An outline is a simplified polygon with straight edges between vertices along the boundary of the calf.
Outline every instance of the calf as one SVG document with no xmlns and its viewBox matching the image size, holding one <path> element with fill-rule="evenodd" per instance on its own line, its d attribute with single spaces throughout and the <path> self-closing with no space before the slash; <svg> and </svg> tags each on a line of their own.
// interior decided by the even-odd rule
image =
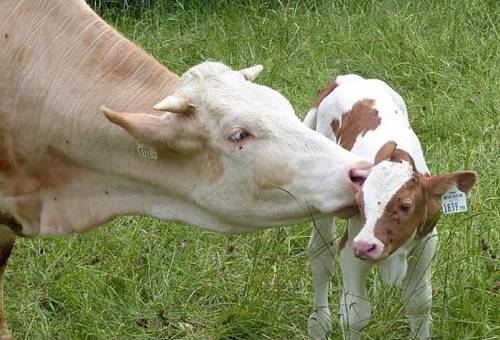
<svg viewBox="0 0 500 340">
<path fill-rule="evenodd" d="M 338 77 L 327 85 L 305 118 L 305 124 L 332 139 L 345 148 L 374 162 L 372 169 L 351 171 L 350 176 L 355 188 L 360 213 L 349 220 L 347 229 L 340 242 L 340 263 L 344 286 L 340 309 L 342 329 L 346 338 L 358 339 L 361 330 L 368 324 L 371 314 L 371 308 L 364 282 L 372 267 L 378 266 L 384 281 L 391 285 L 403 284 L 404 294 L 412 335 L 420 339 L 429 339 L 431 318 L 430 312 L 432 297 L 430 264 L 437 246 L 437 233 L 435 225 L 440 215 L 442 195 L 450 189 L 457 188 L 464 193 L 468 193 L 474 184 L 477 176 L 474 172 L 457 172 L 434 176 L 430 176 L 419 141 L 410 125 L 404 100 L 383 81 L 372 79 L 368 80 L 356 75 L 346 75 Z M 330 218 L 316 221 L 309 245 L 315 289 L 315 311 L 309 319 L 309 335 L 314 338 L 324 338 L 331 325 L 328 297 L 329 277 L 333 269 L 335 225 Z"/>
</svg>

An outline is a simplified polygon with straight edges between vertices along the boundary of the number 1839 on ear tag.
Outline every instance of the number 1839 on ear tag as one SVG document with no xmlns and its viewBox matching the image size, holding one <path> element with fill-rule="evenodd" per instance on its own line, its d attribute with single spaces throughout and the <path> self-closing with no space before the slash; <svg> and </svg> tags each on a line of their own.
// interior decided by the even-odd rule
<svg viewBox="0 0 500 340">
<path fill-rule="evenodd" d="M 442 197 L 442 209 L 444 214 L 450 214 L 466 212 L 467 210 L 467 206 L 466 195 L 462 192 L 456 188 L 452 188 L 445 193 Z"/>
</svg>

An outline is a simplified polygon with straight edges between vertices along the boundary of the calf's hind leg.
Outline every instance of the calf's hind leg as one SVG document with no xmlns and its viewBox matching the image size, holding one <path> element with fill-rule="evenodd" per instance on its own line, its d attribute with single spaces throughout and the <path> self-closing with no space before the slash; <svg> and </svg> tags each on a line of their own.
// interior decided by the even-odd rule
<svg viewBox="0 0 500 340">
<path fill-rule="evenodd" d="M 15 234 L 12 229 L 5 225 L 0 224 L 0 340 L 10 340 L 11 336 L 7 324 L 5 314 L 3 299 L 3 287 L 5 270 L 8 259 L 10 255 L 15 242 Z"/>
</svg>

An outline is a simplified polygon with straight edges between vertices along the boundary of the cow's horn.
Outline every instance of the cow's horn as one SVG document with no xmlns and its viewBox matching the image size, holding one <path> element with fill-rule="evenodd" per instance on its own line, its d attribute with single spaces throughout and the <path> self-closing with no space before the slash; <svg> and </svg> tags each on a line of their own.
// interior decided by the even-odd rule
<svg viewBox="0 0 500 340">
<path fill-rule="evenodd" d="M 175 113 L 185 113 L 189 111 L 190 105 L 186 97 L 178 92 L 174 94 L 169 96 L 168 96 L 158 103 L 154 105 L 154 109 L 161 111 L 167 111 Z"/>
<path fill-rule="evenodd" d="M 262 71 L 263 70 L 263 66 L 259 64 L 248 68 L 243 69 L 239 71 L 244 76 L 246 80 L 253 81 L 255 80 Z"/>
</svg>

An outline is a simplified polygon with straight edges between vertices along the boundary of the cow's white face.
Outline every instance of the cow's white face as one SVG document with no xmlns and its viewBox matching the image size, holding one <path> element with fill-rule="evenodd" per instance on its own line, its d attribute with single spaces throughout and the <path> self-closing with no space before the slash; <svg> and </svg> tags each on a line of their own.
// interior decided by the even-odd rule
<svg viewBox="0 0 500 340">
<path fill-rule="evenodd" d="M 195 204 L 233 226 L 230 231 L 240 232 L 255 229 L 259 227 L 300 221 L 309 218 L 311 212 L 317 215 L 353 213 L 354 193 L 348 171 L 355 167 L 366 167 L 368 163 L 303 125 L 296 115 L 289 102 L 279 93 L 267 87 L 252 82 L 262 70 L 261 65 L 240 71 L 235 71 L 220 63 L 205 62 L 188 70 L 182 77 L 175 93 L 154 106 L 157 110 L 168 111 L 161 116 L 149 114 L 130 114 L 106 112 L 109 119 L 124 128 L 135 137 L 158 148 L 167 147 L 196 160 L 194 165 L 199 169 L 198 174 L 193 180 L 196 184 L 189 198 Z"/>
<path fill-rule="evenodd" d="M 358 187 L 356 195 L 361 214 L 362 228 L 353 241 L 353 249 L 357 257 L 373 261 L 382 259 L 392 254 L 405 244 L 407 244 L 416 237 L 423 237 L 433 229 L 440 215 L 441 207 L 441 196 L 451 187 L 455 186 L 465 193 L 470 191 L 476 180 L 476 174 L 472 172 L 457 172 L 434 176 L 420 174 L 416 172 L 413 160 L 409 154 L 397 148 L 395 142 L 388 142 L 378 153 L 373 168 L 366 172 L 367 176 L 362 186 Z"/>
</svg>

